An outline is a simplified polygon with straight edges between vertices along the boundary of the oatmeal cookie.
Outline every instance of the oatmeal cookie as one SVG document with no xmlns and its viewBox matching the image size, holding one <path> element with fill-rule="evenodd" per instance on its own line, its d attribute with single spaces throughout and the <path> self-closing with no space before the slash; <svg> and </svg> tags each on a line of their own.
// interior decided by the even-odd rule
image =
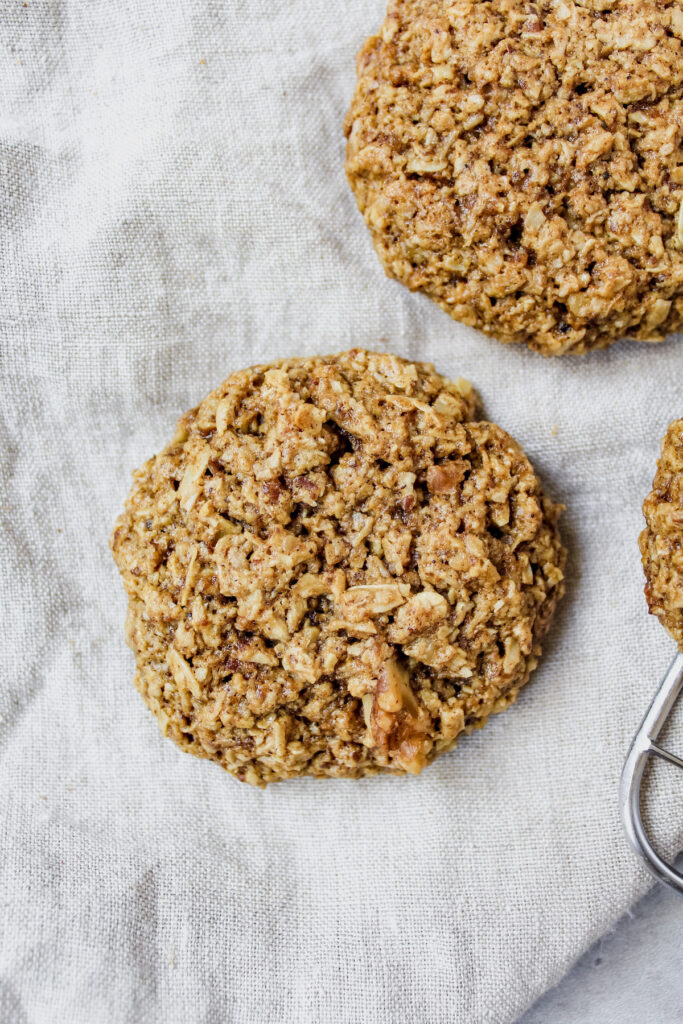
<svg viewBox="0 0 683 1024">
<path fill-rule="evenodd" d="M 652 491 L 645 500 L 643 510 L 647 526 L 640 535 L 639 542 L 647 582 L 645 592 L 650 612 L 656 616 L 678 644 L 683 653 L 683 418 L 671 423 L 663 442 Z"/>
<path fill-rule="evenodd" d="M 380 772 L 415 773 L 493 713 L 512 703 L 538 661 L 540 645 L 562 591 L 564 554 L 557 528 L 559 508 L 544 497 L 531 465 L 517 444 L 499 426 L 475 420 L 476 399 L 469 383 L 444 379 L 428 364 L 408 362 L 392 355 L 353 350 L 335 356 L 292 359 L 235 373 L 179 422 L 173 442 L 140 469 L 110 542 L 130 600 L 126 634 L 137 661 L 136 685 L 166 733 L 187 751 L 214 760 L 239 779 L 257 785 L 301 775 L 359 777 Z"/>
<path fill-rule="evenodd" d="M 623 337 L 656 342 L 683 324 L 683 8 L 678 0 L 391 0 L 381 32 L 368 39 L 358 55 L 356 92 L 345 122 L 348 178 L 387 274 L 434 299 L 452 317 L 507 342 L 523 342 L 546 356 L 602 348 Z"/>
</svg>

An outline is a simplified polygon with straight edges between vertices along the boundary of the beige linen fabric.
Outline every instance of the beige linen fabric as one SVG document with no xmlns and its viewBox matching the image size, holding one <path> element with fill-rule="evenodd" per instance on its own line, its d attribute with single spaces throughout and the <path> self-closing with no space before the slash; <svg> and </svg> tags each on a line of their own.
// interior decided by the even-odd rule
<svg viewBox="0 0 683 1024">
<path fill-rule="evenodd" d="M 437 307 L 384 278 L 344 178 L 341 122 L 354 86 L 354 52 L 381 21 L 384 0 L 120 0 L 110 3 L 29 0 L 0 5 L 0 215 L 2 482 L 0 550 L 3 605 L 0 753 L 2 777 L 0 845 L 0 1021 L 54 1024 L 142 1022 L 503 1024 L 513 1020 L 649 886 L 622 837 L 615 796 L 627 743 L 675 647 L 645 609 L 637 537 L 662 434 L 683 406 L 683 347 L 676 337 L 657 347 L 626 343 L 587 357 L 548 362 L 522 348 L 506 348 L 450 321 Z M 134 468 L 169 438 L 175 419 L 235 368 L 280 356 L 335 351 L 355 345 L 395 351 L 476 383 L 488 417 L 508 429 L 527 451 L 552 497 L 567 503 L 568 590 L 539 668 L 517 705 L 415 779 L 284 783 L 260 793 L 181 753 L 162 737 L 132 686 L 133 660 L 123 641 L 124 595 L 106 544 Z M 683 819 L 668 799 L 666 772 L 658 786 L 669 850 L 683 839 Z"/>
</svg>

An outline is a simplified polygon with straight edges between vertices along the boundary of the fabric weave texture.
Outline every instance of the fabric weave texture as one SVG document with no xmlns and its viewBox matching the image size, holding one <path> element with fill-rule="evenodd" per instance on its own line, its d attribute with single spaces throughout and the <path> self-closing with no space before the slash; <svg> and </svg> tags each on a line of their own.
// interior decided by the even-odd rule
<svg viewBox="0 0 683 1024">
<path fill-rule="evenodd" d="M 344 177 L 342 120 L 354 89 L 354 53 L 384 17 L 383 0 L 193 0 L 33 1 L 0 7 L 0 327 L 2 674 L 0 693 L 1 822 L 0 1020 L 16 1024 L 232 1023 L 503 1024 L 516 1020 L 650 885 L 623 839 L 617 805 L 618 780 L 627 745 L 675 648 L 645 606 L 637 540 L 665 426 L 683 411 L 683 345 L 675 336 L 656 347 L 625 341 L 602 353 L 554 361 L 484 338 L 383 276 Z M 262 792 L 237 784 L 214 765 L 187 757 L 162 737 L 132 685 L 133 659 L 123 640 L 124 594 L 106 543 L 134 469 L 168 440 L 176 419 L 235 369 L 284 356 L 335 352 L 356 345 L 434 362 L 440 373 L 473 381 L 487 414 L 523 445 L 553 499 L 567 503 L 561 526 L 569 551 L 567 590 L 537 671 L 515 706 L 414 779 L 282 783 Z M 654 780 L 663 849 L 672 852 L 683 840 L 667 772 Z"/>
</svg>

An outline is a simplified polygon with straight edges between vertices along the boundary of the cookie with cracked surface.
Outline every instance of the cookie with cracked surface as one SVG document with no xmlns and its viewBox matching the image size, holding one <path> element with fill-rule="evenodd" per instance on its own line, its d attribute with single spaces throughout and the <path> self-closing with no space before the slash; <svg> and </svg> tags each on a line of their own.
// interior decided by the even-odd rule
<svg viewBox="0 0 683 1024">
<path fill-rule="evenodd" d="M 645 592 L 650 613 L 657 616 L 683 652 L 683 418 L 671 423 L 663 440 L 652 491 L 645 500 L 643 507 L 646 525 L 639 538 L 640 549 L 647 582 Z"/>
<path fill-rule="evenodd" d="M 452 317 L 506 342 L 522 342 L 547 356 L 605 347 L 623 337 L 656 342 L 683 324 L 683 8 L 673 0 L 558 0 L 532 3 L 525 0 L 391 0 L 381 32 L 367 40 L 357 59 L 357 89 L 345 121 L 347 176 L 387 274 L 434 299 Z"/>
<path fill-rule="evenodd" d="M 476 398 L 467 381 L 448 381 L 427 364 L 409 362 L 391 355 L 355 350 L 332 356 L 292 359 L 235 373 L 180 421 L 172 443 L 140 469 L 110 542 L 129 597 L 127 636 L 137 661 L 136 685 L 168 735 L 191 753 L 215 760 L 240 780 L 258 785 L 302 775 L 357 777 L 383 772 L 414 773 L 514 699 L 538 661 L 540 645 L 562 591 L 564 554 L 557 527 L 559 508 L 544 497 L 532 467 L 519 446 L 499 427 L 476 419 Z"/>
</svg>

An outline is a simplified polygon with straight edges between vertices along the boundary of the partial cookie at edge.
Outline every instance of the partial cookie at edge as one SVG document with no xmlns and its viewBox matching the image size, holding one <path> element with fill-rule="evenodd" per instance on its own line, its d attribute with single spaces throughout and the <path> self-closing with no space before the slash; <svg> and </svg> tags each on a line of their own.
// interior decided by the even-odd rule
<svg viewBox="0 0 683 1024">
<path fill-rule="evenodd" d="M 387 274 L 434 299 L 452 317 L 507 342 L 523 342 L 547 356 L 602 348 L 623 337 L 657 341 L 683 323 L 683 69 L 683 12 L 679 3 L 653 0 L 529 3 L 524 0 L 453 0 L 391 0 L 380 33 L 368 39 L 357 57 L 358 84 L 346 121 L 348 178 Z"/>
<path fill-rule="evenodd" d="M 639 538 L 640 549 L 647 582 L 645 592 L 650 612 L 657 616 L 683 652 L 683 418 L 671 423 L 663 440 L 652 491 L 645 500 L 643 507 L 646 525 Z"/>
</svg>

